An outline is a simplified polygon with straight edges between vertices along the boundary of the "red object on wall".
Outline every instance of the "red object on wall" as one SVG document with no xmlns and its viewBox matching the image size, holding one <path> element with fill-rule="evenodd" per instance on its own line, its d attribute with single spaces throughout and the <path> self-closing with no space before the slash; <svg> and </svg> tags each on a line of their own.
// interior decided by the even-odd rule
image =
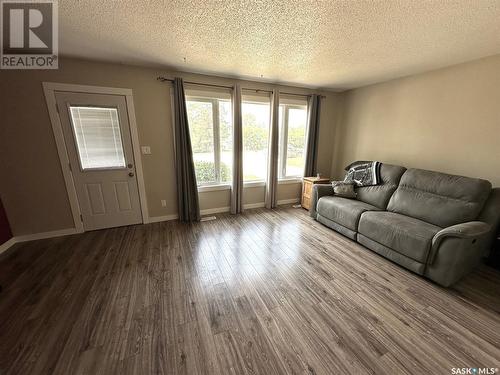
<svg viewBox="0 0 500 375">
<path fill-rule="evenodd" d="M 0 245 L 12 238 L 12 234 L 11 230 L 1 199 L 0 200 Z"/>
</svg>

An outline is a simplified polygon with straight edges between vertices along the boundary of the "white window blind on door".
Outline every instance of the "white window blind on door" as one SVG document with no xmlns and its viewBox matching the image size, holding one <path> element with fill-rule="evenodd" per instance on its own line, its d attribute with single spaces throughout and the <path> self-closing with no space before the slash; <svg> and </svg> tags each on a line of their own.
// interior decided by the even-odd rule
<svg viewBox="0 0 500 375">
<path fill-rule="evenodd" d="M 116 108 L 70 106 L 71 121 L 82 170 L 94 169 L 125 168 L 125 161 L 122 142 L 118 113 Z"/>
</svg>

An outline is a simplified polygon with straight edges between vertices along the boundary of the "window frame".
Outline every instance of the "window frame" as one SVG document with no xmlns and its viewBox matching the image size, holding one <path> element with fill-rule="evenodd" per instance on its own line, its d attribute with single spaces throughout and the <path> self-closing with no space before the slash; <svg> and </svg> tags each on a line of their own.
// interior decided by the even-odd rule
<svg viewBox="0 0 500 375">
<path fill-rule="evenodd" d="M 219 102 L 228 102 L 232 105 L 231 99 L 225 99 L 214 97 L 206 97 L 194 95 L 186 95 L 186 106 L 188 101 L 194 101 L 207 103 L 211 103 L 212 107 L 213 142 L 214 148 L 214 158 L 215 178 L 214 182 L 203 183 L 197 182 L 198 191 L 220 190 L 231 186 L 231 182 L 225 182 L 221 181 L 221 175 L 220 171 L 221 161 L 220 138 L 220 119 Z"/>
<path fill-rule="evenodd" d="M 231 188 L 231 182 L 225 182 L 221 181 L 221 160 L 220 119 L 220 113 L 219 108 L 220 102 L 229 102 L 232 106 L 232 100 L 223 98 L 201 96 L 188 94 L 186 97 L 186 102 L 191 101 L 210 103 L 212 107 L 213 136 L 214 154 L 215 181 L 204 183 L 197 182 L 198 191 L 223 190 Z M 282 115 L 279 121 L 278 175 L 278 181 L 280 184 L 301 181 L 304 176 L 294 176 L 286 174 L 286 164 L 288 141 L 288 127 L 289 109 L 305 110 L 307 114 L 307 105 L 282 103 L 279 107 L 282 107 Z M 244 181 L 244 187 L 261 186 L 265 186 L 266 182 L 264 178 L 259 180 Z M 242 100 L 242 103 L 259 104 L 263 102 L 251 100 Z M 306 142 L 304 142 L 304 151 L 305 153 Z M 306 135 L 308 125 L 306 122 Z"/>
<path fill-rule="evenodd" d="M 269 96 L 263 96 L 261 100 L 256 100 L 255 98 L 245 99 L 242 98 L 241 103 L 243 109 L 243 104 L 247 104 L 268 105 L 269 107 L 269 117 L 271 114 L 271 101 Z M 244 187 L 258 187 L 265 186 L 267 182 L 266 176 L 262 179 L 252 180 L 243 180 Z M 271 122 L 269 118 L 268 125 L 268 134 L 271 126 Z M 244 158 L 244 139 L 243 142 L 243 147 L 242 158 Z M 267 141 L 268 145 L 267 149 L 269 149 L 269 134 Z M 268 158 L 265 162 L 268 163 Z M 266 171 L 268 166 L 266 164 Z M 242 128 L 245 126 L 242 124 Z M 267 158 L 270 156 L 267 154 Z M 244 171 L 243 174 L 244 177 Z M 243 133 L 243 128 L 242 131 Z"/>
<path fill-rule="evenodd" d="M 307 105 L 291 104 L 279 104 L 283 109 L 282 114 L 284 115 L 279 120 L 279 136 L 278 159 L 278 181 L 284 182 L 285 181 L 293 181 L 300 180 L 304 177 L 303 172 L 301 176 L 294 176 L 286 174 L 286 169 L 288 141 L 288 133 L 289 123 L 288 125 L 289 111 L 290 109 L 294 109 L 305 110 L 307 116 Z M 308 125 L 306 120 L 305 133 L 307 138 Z M 305 139 L 304 146 L 304 154 L 305 156 L 305 151 L 307 139 Z"/>
</svg>

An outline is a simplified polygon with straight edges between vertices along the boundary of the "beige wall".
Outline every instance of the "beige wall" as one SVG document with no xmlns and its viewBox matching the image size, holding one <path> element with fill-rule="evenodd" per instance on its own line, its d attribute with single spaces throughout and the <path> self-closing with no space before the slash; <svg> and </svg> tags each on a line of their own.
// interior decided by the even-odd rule
<svg viewBox="0 0 500 375">
<path fill-rule="evenodd" d="M 323 92 L 327 97 L 322 104 L 318 168 L 322 174 L 340 177 L 344 166 L 353 160 L 369 159 L 472 176 L 487 178 L 495 185 L 500 185 L 500 55 L 431 72 L 349 91 L 342 94 Z M 0 71 L 0 174 L 0 192 L 14 235 L 36 233 L 73 227 L 72 218 L 43 93 L 41 82 L 45 81 L 129 88 L 133 89 L 140 143 L 151 146 L 152 155 L 142 155 L 149 212 L 152 218 L 176 214 L 176 198 L 169 84 L 156 82 L 155 78 L 161 74 L 169 76 L 180 75 L 187 79 L 208 83 L 233 84 L 235 80 L 182 73 L 171 73 L 161 70 L 62 58 L 58 71 Z M 229 206 L 229 191 L 200 193 L 201 209 L 209 209 Z M 244 204 L 256 204 L 264 201 L 264 187 L 245 188 Z M 300 185 L 279 185 L 279 201 L 299 197 Z M 243 86 L 265 89 L 272 88 L 269 84 L 245 81 Z M 286 91 L 308 94 L 310 90 L 298 88 L 284 87 Z M 160 199 L 167 199 L 167 207 L 161 207 Z"/>
<path fill-rule="evenodd" d="M 176 197 L 169 84 L 156 82 L 157 75 L 175 76 L 163 70 L 69 59 L 62 59 L 58 71 L 0 71 L 1 126 L 0 131 L 0 192 L 14 235 L 30 234 L 73 227 L 72 217 L 46 106 L 41 83 L 45 81 L 54 82 L 129 88 L 133 89 L 140 144 L 151 146 L 152 154 L 142 156 L 149 213 L 151 217 L 171 215 L 176 213 Z M 321 121 L 319 156 L 319 170 L 326 176 L 331 169 L 332 156 L 332 146 L 336 117 L 339 112 L 338 103 L 339 94 L 325 92 Z M 206 209 L 229 206 L 229 191 L 217 191 L 200 194 L 201 208 Z M 176 73 L 184 78 L 206 83 L 233 84 L 235 80 L 191 74 Z M 300 185 L 279 185 L 278 200 L 299 197 Z M 248 204 L 263 202 L 263 187 L 245 189 L 244 201 Z M 269 84 L 245 81 L 243 86 L 265 89 L 272 88 Z M 310 90 L 298 88 L 284 87 L 285 91 L 308 94 Z M 160 199 L 167 199 L 167 207 L 161 207 Z"/>
<path fill-rule="evenodd" d="M 488 179 L 496 186 L 500 186 L 500 55 L 468 63 L 353 90 L 344 93 L 342 118 L 335 137 L 336 145 L 332 166 L 332 176 L 340 177 L 343 173 L 342 167 L 355 160 L 379 160 L 384 162 Z"/>
</svg>

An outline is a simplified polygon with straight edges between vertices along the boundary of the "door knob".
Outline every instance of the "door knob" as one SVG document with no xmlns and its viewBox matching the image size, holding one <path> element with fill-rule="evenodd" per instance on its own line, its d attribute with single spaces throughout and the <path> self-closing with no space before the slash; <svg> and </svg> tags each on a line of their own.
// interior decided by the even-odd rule
<svg viewBox="0 0 500 375">
<path fill-rule="evenodd" d="M 133 164 L 131 163 L 130 162 L 127 166 L 129 169 L 133 167 Z"/>
<path fill-rule="evenodd" d="M 132 172 L 131 171 L 128 175 L 130 176 L 128 177 L 134 177 L 134 173 Z"/>
</svg>

